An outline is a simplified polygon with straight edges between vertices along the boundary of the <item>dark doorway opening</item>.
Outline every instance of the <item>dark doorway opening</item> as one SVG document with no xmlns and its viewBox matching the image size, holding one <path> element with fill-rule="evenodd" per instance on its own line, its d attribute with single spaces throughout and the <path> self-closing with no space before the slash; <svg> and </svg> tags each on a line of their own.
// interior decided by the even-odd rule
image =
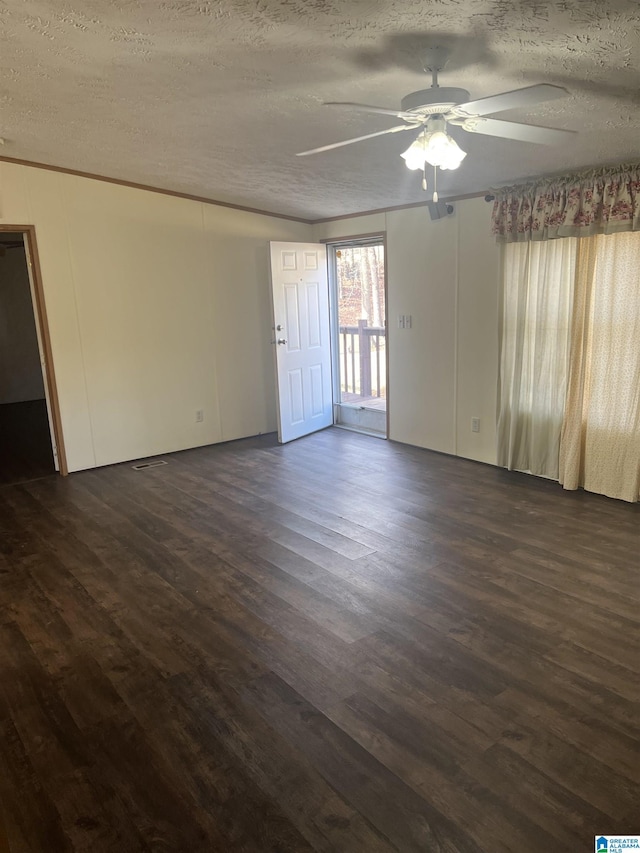
<svg viewBox="0 0 640 853">
<path fill-rule="evenodd" d="M 52 438 L 52 430 L 46 396 L 41 349 L 39 342 L 26 247 L 23 232 L 1 231 L 0 236 L 0 485 L 22 482 L 54 474 L 56 467 Z"/>
</svg>

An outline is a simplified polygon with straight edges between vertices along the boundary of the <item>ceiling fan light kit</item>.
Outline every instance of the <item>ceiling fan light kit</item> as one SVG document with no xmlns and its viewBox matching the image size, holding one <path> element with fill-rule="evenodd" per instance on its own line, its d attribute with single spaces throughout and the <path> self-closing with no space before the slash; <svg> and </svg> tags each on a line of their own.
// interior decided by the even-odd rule
<svg viewBox="0 0 640 853">
<path fill-rule="evenodd" d="M 459 127 L 462 131 L 539 144 L 556 144 L 571 137 L 572 131 L 537 126 L 485 117 L 490 114 L 506 110 L 525 107 L 567 95 L 567 89 L 550 84 L 538 84 L 469 102 L 469 93 L 466 89 L 438 86 L 438 75 L 447 60 L 441 58 L 442 50 L 436 47 L 437 61 L 427 62 L 425 69 L 432 73 L 432 84 L 430 88 L 411 93 L 402 99 L 400 110 L 355 103 L 331 103 L 325 104 L 368 113 L 387 115 L 402 119 L 406 124 L 302 152 L 296 156 L 306 156 L 341 147 L 375 137 L 407 130 L 420 131 L 411 145 L 401 155 L 410 170 L 423 169 L 422 188 L 426 190 L 426 164 L 433 166 L 435 183 L 438 168 L 451 170 L 459 167 L 466 154 L 447 132 L 447 124 Z M 434 190 L 434 202 L 439 198 Z"/>
<path fill-rule="evenodd" d="M 453 170 L 458 168 L 462 161 L 467 155 L 446 131 L 446 122 L 441 118 L 430 118 L 426 126 L 406 151 L 401 154 L 405 161 L 406 167 L 412 170 L 424 169 L 426 163 L 444 170 Z"/>
</svg>

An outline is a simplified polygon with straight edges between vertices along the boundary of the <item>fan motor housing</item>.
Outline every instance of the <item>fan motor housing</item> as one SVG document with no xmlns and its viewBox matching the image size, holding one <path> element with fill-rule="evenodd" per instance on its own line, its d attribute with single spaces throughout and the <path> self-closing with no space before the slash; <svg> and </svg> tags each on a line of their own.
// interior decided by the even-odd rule
<svg viewBox="0 0 640 853">
<path fill-rule="evenodd" d="M 401 102 L 401 108 L 402 112 L 411 111 L 418 113 L 433 115 L 446 112 L 453 107 L 469 101 L 469 92 L 461 88 L 445 87 L 433 87 L 412 93 L 403 98 Z"/>
</svg>

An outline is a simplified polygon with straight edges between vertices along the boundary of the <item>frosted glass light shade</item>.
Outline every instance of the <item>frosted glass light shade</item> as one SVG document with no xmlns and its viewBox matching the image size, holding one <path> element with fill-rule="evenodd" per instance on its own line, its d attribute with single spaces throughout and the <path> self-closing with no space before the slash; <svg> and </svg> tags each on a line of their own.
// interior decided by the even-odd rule
<svg viewBox="0 0 640 853">
<path fill-rule="evenodd" d="M 452 170 L 458 168 L 466 154 L 448 134 L 441 130 L 431 131 L 423 130 L 412 144 L 402 155 L 408 168 L 414 170 L 424 168 L 425 163 L 444 169 Z"/>
<path fill-rule="evenodd" d="M 426 148 L 425 158 L 427 162 L 434 166 L 438 166 L 442 169 L 448 169 L 452 170 L 458 168 L 466 154 L 449 135 L 441 131 L 430 133 Z"/>
<path fill-rule="evenodd" d="M 400 155 L 405 159 L 405 163 L 408 169 L 413 170 L 422 169 L 426 161 L 426 146 L 425 131 L 423 131 L 414 141 L 408 149 Z"/>
</svg>

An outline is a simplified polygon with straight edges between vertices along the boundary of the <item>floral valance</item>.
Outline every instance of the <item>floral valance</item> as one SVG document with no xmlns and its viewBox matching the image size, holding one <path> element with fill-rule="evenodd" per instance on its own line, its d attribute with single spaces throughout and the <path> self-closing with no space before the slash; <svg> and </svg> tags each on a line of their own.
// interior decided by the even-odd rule
<svg viewBox="0 0 640 853">
<path fill-rule="evenodd" d="M 560 178 L 542 179 L 521 185 L 492 190 L 495 196 L 492 218 L 492 230 L 499 242 L 517 242 L 546 240 L 557 237 L 582 236 L 640 230 L 640 164 L 589 171 Z"/>
</svg>

